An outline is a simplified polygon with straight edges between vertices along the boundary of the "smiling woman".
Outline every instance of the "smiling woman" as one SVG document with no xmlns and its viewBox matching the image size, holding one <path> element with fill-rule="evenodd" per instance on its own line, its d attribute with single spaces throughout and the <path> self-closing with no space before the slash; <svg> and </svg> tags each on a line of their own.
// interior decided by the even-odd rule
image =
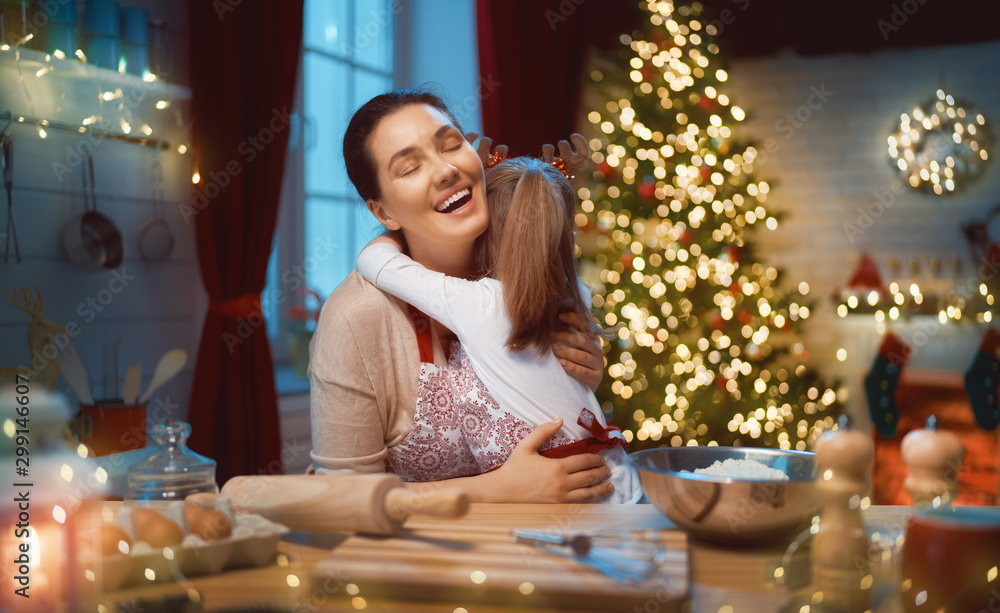
<svg viewBox="0 0 1000 613">
<path fill-rule="evenodd" d="M 369 209 L 388 230 L 402 230 L 414 258 L 431 268 L 455 276 L 468 276 L 472 271 L 475 241 L 485 230 L 488 223 L 483 167 L 477 153 L 466 140 L 452 119 L 438 108 L 424 104 L 411 104 L 384 118 L 371 133 L 370 146 L 374 160 L 389 160 L 386 165 L 376 165 L 379 193 L 362 195 Z M 348 166 L 349 175 L 355 175 Z"/>
<path fill-rule="evenodd" d="M 599 455 L 587 453 L 557 460 L 540 456 L 537 449 L 560 429 L 559 421 L 540 425 L 511 450 L 508 460 L 496 470 L 481 475 L 455 416 L 453 397 L 462 385 L 457 368 L 458 345 L 450 331 L 402 301 L 384 293 L 353 271 L 325 302 L 311 348 L 310 370 L 313 459 L 318 472 L 395 472 L 408 480 L 462 487 L 473 501 L 584 502 L 605 494 L 608 471 Z M 425 92 L 398 90 L 375 97 L 356 111 L 344 136 L 344 152 L 348 175 L 371 212 L 385 228 L 402 232 L 408 255 L 428 269 L 458 277 L 473 278 L 477 242 L 489 223 L 483 164 L 440 98 Z M 558 357 L 567 358 L 567 373 L 592 385 L 604 366 L 600 348 L 594 339 L 581 335 L 573 347 L 562 348 Z"/>
</svg>

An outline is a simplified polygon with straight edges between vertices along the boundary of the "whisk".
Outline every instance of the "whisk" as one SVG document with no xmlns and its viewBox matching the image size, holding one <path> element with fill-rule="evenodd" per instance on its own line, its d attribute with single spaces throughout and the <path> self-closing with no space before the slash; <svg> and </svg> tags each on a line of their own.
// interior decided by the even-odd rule
<svg viewBox="0 0 1000 613">
<path fill-rule="evenodd" d="M 579 563 L 589 565 L 617 582 L 627 585 L 642 583 L 653 573 L 666 556 L 668 550 L 659 544 L 659 535 L 651 531 L 646 531 L 639 535 L 634 534 L 629 536 L 611 535 L 563 534 L 529 530 L 515 529 L 511 541 L 529 544 L 540 550 L 571 559 Z"/>
</svg>

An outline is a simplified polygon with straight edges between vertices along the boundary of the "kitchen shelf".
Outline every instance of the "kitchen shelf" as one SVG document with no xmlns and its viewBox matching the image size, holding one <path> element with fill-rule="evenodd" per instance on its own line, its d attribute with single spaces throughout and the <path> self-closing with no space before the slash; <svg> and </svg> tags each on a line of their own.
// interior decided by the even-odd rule
<svg viewBox="0 0 1000 613">
<path fill-rule="evenodd" d="M 190 88 L 160 80 L 151 75 L 145 78 L 102 68 L 82 62 L 75 58 L 60 59 L 40 51 L 0 45 L 0 90 L 4 91 L 0 104 L 0 127 L 10 122 L 31 125 L 47 131 L 51 129 L 102 139 L 110 139 L 142 146 L 169 148 L 171 144 L 166 135 L 184 139 L 186 130 L 175 108 L 171 113 L 170 106 L 191 99 Z"/>
<path fill-rule="evenodd" d="M 141 77 L 104 68 L 91 64 L 85 63 L 74 57 L 62 59 L 53 56 L 46 62 L 47 53 L 37 50 L 12 46 L 7 49 L 0 48 L 0 68 L 8 63 L 16 64 L 19 52 L 22 70 L 30 72 L 32 76 L 40 69 L 50 64 L 53 66 L 52 74 L 68 79 L 87 81 L 99 81 L 103 84 L 120 88 L 131 87 L 140 87 L 158 99 L 177 100 L 188 100 L 191 96 L 191 90 L 186 87 L 157 78 L 151 81 L 146 81 Z"/>
</svg>

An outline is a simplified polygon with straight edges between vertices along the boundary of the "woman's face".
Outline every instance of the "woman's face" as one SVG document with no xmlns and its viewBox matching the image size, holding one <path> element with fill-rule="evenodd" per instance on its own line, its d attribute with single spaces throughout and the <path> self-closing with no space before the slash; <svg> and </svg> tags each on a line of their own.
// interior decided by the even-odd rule
<svg viewBox="0 0 1000 613">
<path fill-rule="evenodd" d="M 392 230 L 402 229 L 412 256 L 417 260 L 445 261 L 471 257 L 471 250 L 476 238 L 484 232 L 488 224 L 484 171 L 480 158 L 461 133 L 443 113 L 428 105 L 413 103 L 382 119 L 371 135 L 370 146 L 376 165 L 381 195 L 378 200 L 368 200 L 368 206 L 384 226 Z M 470 262 L 453 262 L 458 266 L 465 266 Z"/>
</svg>

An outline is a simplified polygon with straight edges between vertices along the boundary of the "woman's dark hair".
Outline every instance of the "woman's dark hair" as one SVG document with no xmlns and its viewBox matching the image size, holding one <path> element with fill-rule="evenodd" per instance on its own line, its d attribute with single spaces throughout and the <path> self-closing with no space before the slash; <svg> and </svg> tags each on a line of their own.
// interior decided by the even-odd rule
<svg viewBox="0 0 1000 613">
<path fill-rule="evenodd" d="M 417 104 L 426 104 L 440 111 L 461 131 L 459 123 L 439 96 L 424 90 L 397 89 L 374 97 L 359 108 L 352 117 L 345 133 L 343 143 L 343 153 L 348 176 L 363 200 L 378 199 L 380 195 L 376 165 L 370 146 L 371 135 L 381 120 L 407 106 Z"/>
</svg>

